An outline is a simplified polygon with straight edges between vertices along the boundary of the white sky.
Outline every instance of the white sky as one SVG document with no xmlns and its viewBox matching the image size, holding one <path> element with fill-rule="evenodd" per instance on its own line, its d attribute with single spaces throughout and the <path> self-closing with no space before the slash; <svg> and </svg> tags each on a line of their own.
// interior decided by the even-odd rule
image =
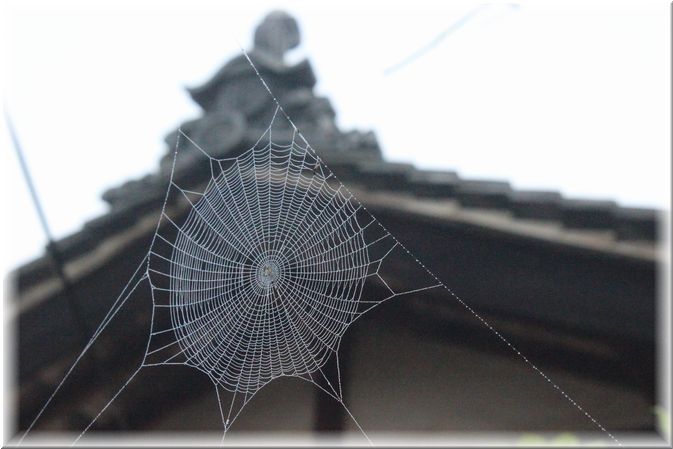
<svg viewBox="0 0 673 449">
<path fill-rule="evenodd" d="M 569 196 L 618 200 L 619 204 L 668 208 L 670 171 L 669 133 L 670 7 L 668 1 L 520 1 L 518 9 L 496 1 L 412 64 L 384 77 L 383 71 L 428 43 L 483 2 L 412 1 L 398 2 L 332 1 L 262 1 L 148 0 L 58 1 L 17 0 L 4 2 L 2 32 L 5 48 L 4 93 L 52 229 L 58 237 L 77 230 L 83 222 L 106 211 L 100 195 L 107 188 L 155 170 L 164 149 L 163 135 L 199 112 L 182 87 L 201 84 L 238 51 L 237 40 L 247 47 L 254 27 L 270 9 L 283 8 L 298 18 L 304 43 L 295 56 L 308 55 L 318 76 L 317 92 L 332 99 L 342 128 L 375 129 L 388 160 L 414 162 L 417 166 L 456 169 L 462 176 L 509 180 L 517 188 L 557 189 Z M 2 176 L 5 182 L 3 269 L 7 269 L 38 254 L 46 243 L 2 124 Z"/>
</svg>

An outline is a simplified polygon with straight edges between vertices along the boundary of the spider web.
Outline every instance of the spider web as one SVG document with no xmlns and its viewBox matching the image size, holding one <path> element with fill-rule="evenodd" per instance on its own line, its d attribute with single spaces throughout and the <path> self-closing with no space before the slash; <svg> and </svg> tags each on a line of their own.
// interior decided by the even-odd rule
<svg viewBox="0 0 673 449">
<path fill-rule="evenodd" d="M 243 408 L 262 387 L 280 376 L 296 377 L 312 382 L 344 406 L 338 362 L 339 343 L 349 326 L 363 314 L 384 301 L 406 294 L 441 287 L 440 283 L 425 274 L 425 284 L 411 290 L 395 291 L 381 273 L 386 258 L 401 248 L 393 237 L 336 178 L 293 129 L 289 144 L 276 144 L 272 138 L 274 129 L 291 129 L 276 109 L 271 124 L 252 148 L 235 158 L 214 158 L 182 132 L 180 151 L 198 151 L 210 167 L 210 180 L 202 191 L 187 190 L 171 179 L 168 199 L 188 204 L 189 213 L 182 223 L 177 223 L 164 211 L 161 218 L 167 225 L 156 236 L 150 252 L 147 272 L 153 294 L 154 310 L 152 330 L 143 366 L 182 364 L 198 369 L 207 375 L 216 387 L 226 433 Z M 324 367 L 331 359 L 337 366 L 337 378 L 325 374 Z M 364 290 L 378 293 L 381 297 L 362 296 Z M 223 403 L 221 393 L 230 393 L 228 403 Z"/>
<path fill-rule="evenodd" d="M 269 126 L 251 148 L 234 158 L 216 158 L 179 130 L 169 185 L 149 251 L 86 345 L 18 442 L 22 443 L 80 361 L 122 307 L 143 282 L 149 283 L 153 306 L 149 336 L 142 362 L 73 442 L 77 443 L 143 368 L 154 366 L 185 365 L 203 372 L 214 384 L 223 426 L 223 439 L 239 415 L 260 389 L 279 377 L 294 377 L 308 381 L 340 403 L 368 441 L 369 437 L 345 404 L 339 364 L 339 347 L 345 332 L 361 316 L 389 299 L 433 289 L 442 289 L 468 311 L 617 445 L 619 441 L 482 317 L 452 291 L 381 224 L 333 174 L 290 119 L 248 57 L 259 78 L 277 105 Z M 176 171 L 176 161 L 183 152 L 205 167 L 208 181 L 200 188 Z M 389 265 L 406 263 L 404 279 L 397 279 Z M 182 208 L 188 212 L 177 218 L 173 212 Z"/>
</svg>

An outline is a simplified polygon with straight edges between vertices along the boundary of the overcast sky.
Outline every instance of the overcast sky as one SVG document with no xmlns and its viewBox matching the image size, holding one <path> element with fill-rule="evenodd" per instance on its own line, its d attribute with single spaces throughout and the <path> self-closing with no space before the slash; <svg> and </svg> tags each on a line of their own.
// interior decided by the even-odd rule
<svg viewBox="0 0 673 449">
<path fill-rule="evenodd" d="M 183 89 L 206 81 L 224 62 L 238 53 L 238 43 L 248 47 L 254 25 L 271 9 L 283 8 L 298 18 L 304 43 L 291 58 L 310 57 L 318 79 L 317 92 L 332 99 L 342 128 L 374 129 L 388 160 L 411 162 L 420 167 L 454 169 L 465 177 L 509 180 L 517 188 L 553 189 L 572 197 L 615 199 L 622 205 L 668 208 L 670 175 L 669 116 L 669 3 L 665 1 L 454 2 L 417 0 L 401 2 L 334 1 L 236 2 L 192 0 L 171 1 L 107 0 L 54 1 L 14 0 L 3 4 L 4 93 L 53 232 L 60 237 L 77 230 L 83 222 L 105 212 L 100 196 L 105 189 L 155 170 L 164 149 L 163 136 L 182 122 L 200 114 Z M 5 185 L 3 268 L 8 268 L 39 254 L 46 243 L 2 124 L 2 174 Z M 437 43 L 408 64 L 386 75 L 387 70 L 433 42 Z"/>
</svg>

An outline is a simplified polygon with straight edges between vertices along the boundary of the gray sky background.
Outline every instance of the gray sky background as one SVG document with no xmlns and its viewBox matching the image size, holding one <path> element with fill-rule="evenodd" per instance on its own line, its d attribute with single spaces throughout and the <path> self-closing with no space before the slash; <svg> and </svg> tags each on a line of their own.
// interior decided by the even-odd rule
<svg viewBox="0 0 673 449">
<path fill-rule="evenodd" d="M 224 62 L 238 53 L 237 40 L 248 48 L 253 28 L 268 10 L 283 8 L 298 18 L 304 43 L 291 58 L 309 57 L 319 80 L 317 92 L 332 99 L 342 128 L 375 129 L 388 160 L 411 162 L 420 167 L 456 169 L 462 176 L 508 180 L 517 188 L 554 189 L 573 197 L 613 199 L 623 205 L 667 208 L 670 201 L 669 100 L 669 7 L 668 1 L 533 1 L 481 3 L 415 0 L 392 2 L 337 1 L 233 2 L 194 0 L 129 0 L 73 1 L 6 0 L 3 4 L 4 100 L 12 114 L 48 218 L 56 236 L 64 236 L 106 210 L 100 196 L 105 189 L 154 170 L 164 150 L 163 135 L 200 112 L 183 89 L 206 81 Z M 2 124 L 2 175 L 6 194 L 2 258 L 3 271 L 42 252 L 45 241 Z M 411 63 L 385 76 L 383 72 L 443 35 L 447 36 Z"/>
</svg>

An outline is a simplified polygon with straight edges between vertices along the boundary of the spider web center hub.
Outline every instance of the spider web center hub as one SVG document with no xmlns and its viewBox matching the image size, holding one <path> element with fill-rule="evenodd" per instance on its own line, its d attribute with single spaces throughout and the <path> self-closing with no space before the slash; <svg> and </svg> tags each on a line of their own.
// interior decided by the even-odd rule
<svg viewBox="0 0 673 449">
<path fill-rule="evenodd" d="M 257 281 L 260 286 L 267 289 L 272 287 L 280 277 L 280 268 L 277 261 L 272 259 L 268 259 L 262 261 L 257 270 Z"/>
<path fill-rule="evenodd" d="M 258 295 L 264 298 L 272 294 L 275 289 L 281 288 L 288 275 L 288 262 L 285 256 L 281 252 L 271 249 L 261 250 L 250 266 L 251 272 L 251 280 Z"/>
</svg>

